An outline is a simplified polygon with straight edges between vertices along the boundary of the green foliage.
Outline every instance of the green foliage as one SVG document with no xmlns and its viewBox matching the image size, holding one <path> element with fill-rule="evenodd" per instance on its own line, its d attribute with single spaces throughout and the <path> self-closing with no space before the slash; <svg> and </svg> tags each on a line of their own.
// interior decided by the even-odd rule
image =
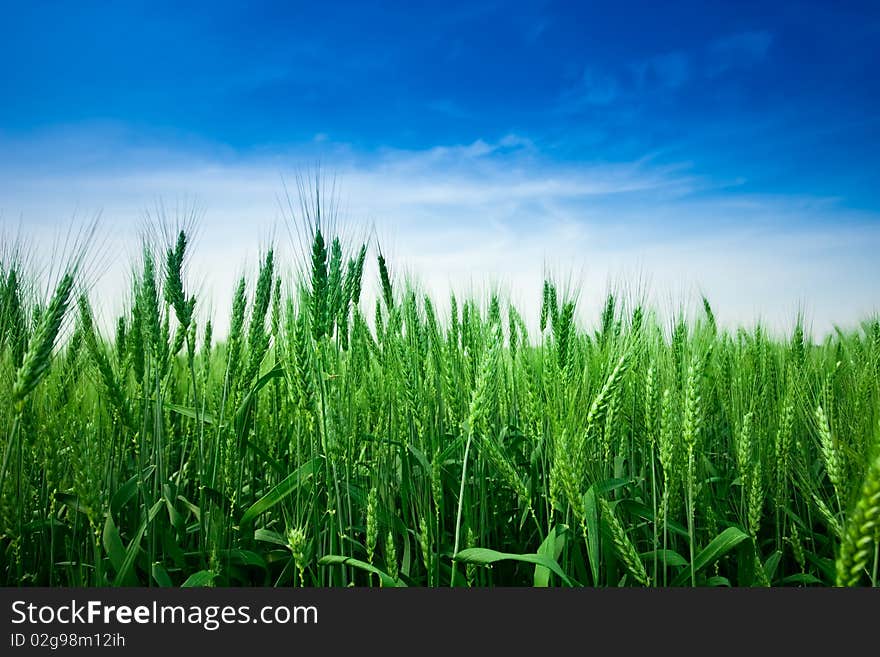
<svg viewBox="0 0 880 657">
<path fill-rule="evenodd" d="M 878 436 L 880 432 L 880 325 L 875 322 L 813 342 L 799 317 L 792 333 L 776 338 L 762 328 L 729 330 L 719 323 L 705 298 L 692 320 L 682 310 L 667 327 L 652 310 L 609 292 L 593 321 L 580 315 L 576 298 L 545 279 L 539 316 L 526 317 L 498 293 L 483 299 L 451 297 L 448 309 L 398 275 L 380 253 L 376 281 L 363 281 L 368 245 L 346 243 L 326 223 L 311 230 L 300 277 L 287 281 L 272 249 L 233 290 L 228 334 L 220 337 L 186 280 L 187 235 L 181 231 L 164 251 L 164 272 L 157 272 L 152 249 L 146 248 L 123 313 L 106 332 L 72 273 L 63 277 L 48 300 L 27 292 L 41 287 L 10 261 L 0 267 L 0 585 L 321 586 L 392 586 L 877 585 L 878 560 Z"/>
</svg>

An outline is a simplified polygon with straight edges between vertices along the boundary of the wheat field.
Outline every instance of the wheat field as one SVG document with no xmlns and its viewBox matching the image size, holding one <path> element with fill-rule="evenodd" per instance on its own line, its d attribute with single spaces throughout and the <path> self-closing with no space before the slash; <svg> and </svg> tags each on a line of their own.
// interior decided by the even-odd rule
<svg viewBox="0 0 880 657">
<path fill-rule="evenodd" d="M 814 342 L 798 319 L 784 338 L 758 328 L 730 330 L 719 327 L 707 300 L 699 317 L 662 322 L 654 311 L 611 294 L 593 325 L 579 325 L 576 297 L 546 279 L 539 318 L 527 318 L 497 294 L 444 300 L 444 308 L 399 277 L 374 244 L 343 241 L 317 218 L 303 231 L 310 247 L 299 276 L 284 276 L 271 249 L 233 291 L 229 335 L 219 342 L 187 278 L 188 235 L 182 230 L 165 244 L 145 246 L 124 311 L 109 332 L 96 321 L 80 266 L 73 262 L 56 279 L 51 296 L 43 299 L 19 259 L 7 253 L 0 267 L 0 583 L 9 586 L 681 586 L 877 586 L 880 527 L 880 322 L 874 319 Z M 365 263 L 378 264 L 379 280 L 365 280 Z M 375 305 L 365 302 L 364 288 L 377 290 Z"/>
</svg>

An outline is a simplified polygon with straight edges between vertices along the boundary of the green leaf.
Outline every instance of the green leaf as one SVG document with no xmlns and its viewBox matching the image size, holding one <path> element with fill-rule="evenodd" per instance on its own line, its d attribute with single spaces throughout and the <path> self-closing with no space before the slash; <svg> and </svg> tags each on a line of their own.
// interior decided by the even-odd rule
<svg viewBox="0 0 880 657">
<path fill-rule="evenodd" d="M 243 422 L 253 405 L 254 400 L 259 391 L 275 378 L 280 378 L 284 376 L 284 371 L 281 365 L 276 365 L 273 369 L 260 377 L 244 398 L 236 411 L 234 421 L 237 434 L 241 435 L 242 431 Z"/>
<path fill-rule="evenodd" d="M 143 520 L 136 535 L 129 544 L 125 556 L 124 560 L 114 579 L 114 586 L 120 586 L 124 584 L 132 571 L 133 565 L 138 552 L 141 541 L 147 528 L 154 518 L 156 514 L 163 505 L 165 501 L 161 500 L 155 503 Z"/>
<path fill-rule="evenodd" d="M 832 559 L 820 556 L 809 551 L 805 553 L 808 561 L 809 561 L 821 571 L 821 574 L 825 576 L 827 582 L 834 582 L 836 579 L 836 572 L 835 561 Z"/>
<path fill-rule="evenodd" d="M 166 570 L 162 564 L 157 562 L 152 565 L 152 572 L 153 578 L 160 587 L 167 588 L 172 587 L 173 584 Z"/>
<path fill-rule="evenodd" d="M 258 554 L 251 551 L 239 549 L 231 549 L 233 550 L 222 551 L 221 554 L 224 559 L 228 559 L 232 564 L 241 565 L 259 568 L 263 570 L 267 570 L 267 565 L 264 559 Z"/>
<path fill-rule="evenodd" d="M 126 551 L 122 540 L 110 513 L 106 518 L 102 536 L 102 542 L 105 550 L 115 571 L 120 572 L 125 562 Z M 137 583 L 129 580 L 126 584 L 132 585 Z"/>
<path fill-rule="evenodd" d="M 289 549 L 288 546 L 288 542 L 278 533 L 262 528 L 256 530 L 254 534 L 255 540 L 275 544 Z"/>
<path fill-rule="evenodd" d="M 168 494 L 167 490 L 163 496 L 163 501 L 166 507 L 171 525 L 176 529 L 181 529 L 185 524 L 185 518 L 178 512 Z"/>
<path fill-rule="evenodd" d="M 383 587 L 389 588 L 402 587 L 406 586 L 401 580 L 396 580 L 390 575 L 368 563 L 357 559 L 340 555 L 327 555 L 318 560 L 318 565 L 347 565 L 369 572 L 378 576 L 381 582 Z"/>
<path fill-rule="evenodd" d="M 553 528 L 539 548 L 537 554 L 542 555 L 557 561 L 564 547 L 569 528 L 565 524 L 560 524 Z M 550 569 L 542 565 L 536 565 L 534 575 L 534 587 L 549 587 Z"/>
<path fill-rule="evenodd" d="M 182 495 L 179 495 L 175 498 L 178 500 L 190 511 L 197 520 L 200 520 L 201 512 L 200 508 Z"/>
<path fill-rule="evenodd" d="M 123 507 L 136 495 L 139 477 L 136 475 L 127 480 L 113 495 L 110 502 L 110 510 L 113 515 L 118 515 Z"/>
<path fill-rule="evenodd" d="M 176 537 L 174 532 L 164 532 L 161 539 L 164 550 L 166 563 L 169 558 L 176 568 L 187 573 L 189 569 L 187 563 L 186 555 L 183 550 L 176 542 Z"/>
<path fill-rule="evenodd" d="M 60 492 L 55 495 L 56 500 L 62 504 L 75 511 L 89 516 L 89 510 L 83 506 L 74 494 Z"/>
<path fill-rule="evenodd" d="M 245 512 L 240 521 L 240 526 L 246 526 L 260 515 L 280 502 L 308 480 L 314 472 L 319 462 L 319 458 L 315 458 L 301 466 L 256 502 Z"/>
<path fill-rule="evenodd" d="M 779 581 L 779 585 L 823 585 L 824 583 L 822 580 L 811 574 L 807 573 L 798 573 L 793 575 L 785 577 Z"/>
<path fill-rule="evenodd" d="M 220 491 L 207 485 L 202 485 L 200 489 L 207 499 L 218 505 L 222 510 L 227 511 L 232 507 L 230 500 Z"/>
<path fill-rule="evenodd" d="M 598 513 L 595 489 L 591 486 L 584 496 L 585 522 L 587 533 L 586 539 L 589 563 L 594 586 L 599 586 L 599 580 L 600 538 Z"/>
<path fill-rule="evenodd" d="M 424 472 L 430 474 L 432 469 L 430 464 L 427 459 L 424 453 L 413 445 L 408 445 L 409 450 L 413 455 L 416 459 L 422 468 Z"/>
<path fill-rule="evenodd" d="M 774 580 L 782 555 L 781 551 L 777 550 L 767 559 L 763 565 L 764 572 L 768 581 L 772 582 Z"/>
<path fill-rule="evenodd" d="M 634 482 L 635 480 L 631 478 L 611 478 L 600 482 L 594 483 L 591 487 L 597 495 L 604 496 L 613 491 L 626 486 Z"/>
<path fill-rule="evenodd" d="M 213 582 L 216 576 L 214 572 L 209 570 L 202 570 L 193 574 L 186 579 L 180 587 L 209 587 L 213 585 Z"/>
<path fill-rule="evenodd" d="M 639 554 L 643 561 L 653 561 L 656 553 L 658 561 L 668 567 L 678 567 L 687 566 L 689 563 L 685 557 L 675 551 L 667 549 L 657 549 Z"/>
<path fill-rule="evenodd" d="M 626 515 L 639 517 L 651 523 L 657 522 L 657 517 L 649 506 L 629 498 L 618 501 L 616 508 Z M 688 538 L 689 534 L 686 527 L 667 517 L 664 522 L 666 528 L 668 532 L 676 534 L 684 538 Z"/>
<path fill-rule="evenodd" d="M 212 415 L 206 412 L 197 413 L 195 409 L 174 404 L 169 402 L 163 401 L 163 406 L 169 410 L 185 417 L 202 421 L 206 424 L 210 425 L 214 425 L 215 421 Z"/>
<path fill-rule="evenodd" d="M 460 434 L 449 442 L 446 448 L 441 452 L 439 457 L 442 463 L 444 462 L 452 457 L 461 447 L 465 440 L 465 435 Z"/>
<path fill-rule="evenodd" d="M 714 587 L 731 587 L 731 583 L 728 578 L 721 576 L 712 576 L 707 581 L 707 586 Z"/>
<path fill-rule="evenodd" d="M 545 555 L 532 553 L 520 554 L 504 553 L 485 548 L 467 548 L 454 555 L 453 559 L 460 562 L 482 565 L 489 565 L 499 561 L 510 560 L 534 564 L 543 566 L 559 576 L 561 580 L 569 586 L 573 586 L 572 582 L 566 575 L 556 560 Z"/>
<path fill-rule="evenodd" d="M 257 444 L 250 440 L 245 439 L 245 447 L 253 451 L 278 473 L 283 475 L 287 471 L 286 467 Z"/>
<path fill-rule="evenodd" d="M 737 527 L 729 527 L 722 532 L 711 541 L 694 559 L 694 565 L 695 571 L 700 571 L 705 567 L 714 563 L 742 541 L 749 539 L 749 535 L 745 533 Z"/>
<path fill-rule="evenodd" d="M 716 536 L 705 548 L 698 553 L 694 559 L 694 572 L 698 572 L 717 561 L 732 549 L 744 541 L 750 539 L 750 536 L 737 527 L 729 527 Z M 678 575 L 672 583 L 673 586 L 678 586 L 686 582 L 690 575 L 689 568 Z"/>
</svg>

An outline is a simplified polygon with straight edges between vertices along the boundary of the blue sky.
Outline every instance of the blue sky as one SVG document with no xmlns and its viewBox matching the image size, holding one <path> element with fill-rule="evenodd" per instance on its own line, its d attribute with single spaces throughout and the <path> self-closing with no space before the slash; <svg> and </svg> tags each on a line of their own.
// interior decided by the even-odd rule
<svg viewBox="0 0 880 657">
<path fill-rule="evenodd" d="M 0 37 L 0 217 L 39 227 L 99 209 L 110 226 L 137 229 L 155 199 L 195 198 L 204 209 L 204 280 L 215 278 L 216 263 L 232 257 L 228 242 L 257 249 L 273 231 L 281 176 L 320 160 L 325 169 L 337 173 L 354 221 L 368 221 L 393 242 L 402 262 L 435 288 L 496 276 L 515 289 L 550 263 L 580 271 L 597 289 L 638 271 L 664 299 L 703 290 L 731 309 L 718 315 L 734 322 L 766 317 L 783 322 L 804 305 L 821 330 L 834 321 L 852 323 L 880 304 L 873 253 L 880 242 L 880 118 L 880 9 L 872 2 L 827 3 L 705 2 L 444 3 L 442 8 L 414 3 L 222 3 L 182 9 L 175 3 L 20 3 L 6 7 Z M 258 233 L 246 240 L 240 223 L 245 219 Z"/>
</svg>

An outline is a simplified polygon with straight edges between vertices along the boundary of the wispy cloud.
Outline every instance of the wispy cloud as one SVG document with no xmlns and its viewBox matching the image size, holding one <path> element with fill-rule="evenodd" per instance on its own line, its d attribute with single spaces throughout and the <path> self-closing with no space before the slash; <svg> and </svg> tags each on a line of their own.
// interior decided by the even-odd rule
<svg viewBox="0 0 880 657">
<path fill-rule="evenodd" d="M 451 288 L 460 291 L 496 284 L 510 292 L 531 317 L 536 314 L 544 268 L 575 275 L 582 284 L 582 322 L 594 320 L 609 281 L 648 281 L 652 300 L 667 308 L 671 300 L 693 299 L 698 291 L 707 293 L 723 323 L 750 322 L 759 316 L 776 328 L 787 327 L 801 305 L 821 333 L 835 321 L 851 324 L 880 307 L 880 295 L 873 284 L 880 270 L 874 255 L 880 248 L 880 216 L 850 212 L 833 199 L 790 196 L 755 196 L 713 190 L 712 182 L 686 167 L 665 165 L 647 158 L 623 163 L 561 163 L 548 160 L 528 138 L 511 134 L 504 139 L 415 150 L 388 149 L 374 154 L 358 153 L 344 145 L 324 143 L 323 169 L 337 178 L 342 212 L 354 234 L 378 236 L 393 258 L 394 270 L 415 274 L 426 288 L 444 298 Z M 126 281 L 127 258 L 135 255 L 144 212 L 159 200 L 192 199 L 204 212 L 191 271 L 210 303 L 221 331 L 229 309 L 229 295 L 246 262 L 252 264 L 270 235 L 285 236 L 282 176 L 289 178 L 297 165 L 315 161 L 296 151 L 284 157 L 219 158 L 183 152 L 159 159 L 123 157 L 125 165 L 82 170 L 72 165 L 63 171 L 21 167 L 0 170 L 0 215 L 13 222 L 22 217 L 29 231 L 42 236 L 76 212 L 84 216 L 101 209 L 115 267 L 100 281 L 98 297 L 113 300 Z"/>
<path fill-rule="evenodd" d="M 761 62 L 767 55 L 773 41 L 772 34 L 766 31 L 750 31 L 735 34 L 715 40 L 709 45 L 706 57 L 706 73 L 710 76 L 716 76 L 732 69 L 749 67 Z"/>
<path fill-rule="evenodd" d="M 565 91 L 562 98 L 562 106 L 565 111 L 577 111 L 589 106 L 608 106 L 617 100 L 621 92 L 620 84 L 614 75 L 594 67 L 590 67 L 584 70 L 578 83 Z"/>
<path fill-rule="evenodd" d="M 646 87 L 651 88 L 661 87 L 666 88 L 677 88 L 686 82 L 690 76 L 690 60 L 684 52 L 671 52 L 648 58 L 633 65 L 637 86 L 642 89 Z"/>
<path fill-rule="evenodd" d="M 648 94 L 674 92 L 690 82 L 713 78 L 732 70 L 743 69 L 759 64 L 767 57 L 773 41 L 772 33 L 766 31 L 757 30 L 734 34 L 713 40 L 706 47 L 664 52 L 635 60 L 622 67 L 611 68 L 592 63 L 586 66 L 577 82 L 565 89 L 560 100 L 560 108 L 563 113 L 577 113 L 588 108 L 618 108 L 629 103 L 643 103 Z"/>
</svg>

